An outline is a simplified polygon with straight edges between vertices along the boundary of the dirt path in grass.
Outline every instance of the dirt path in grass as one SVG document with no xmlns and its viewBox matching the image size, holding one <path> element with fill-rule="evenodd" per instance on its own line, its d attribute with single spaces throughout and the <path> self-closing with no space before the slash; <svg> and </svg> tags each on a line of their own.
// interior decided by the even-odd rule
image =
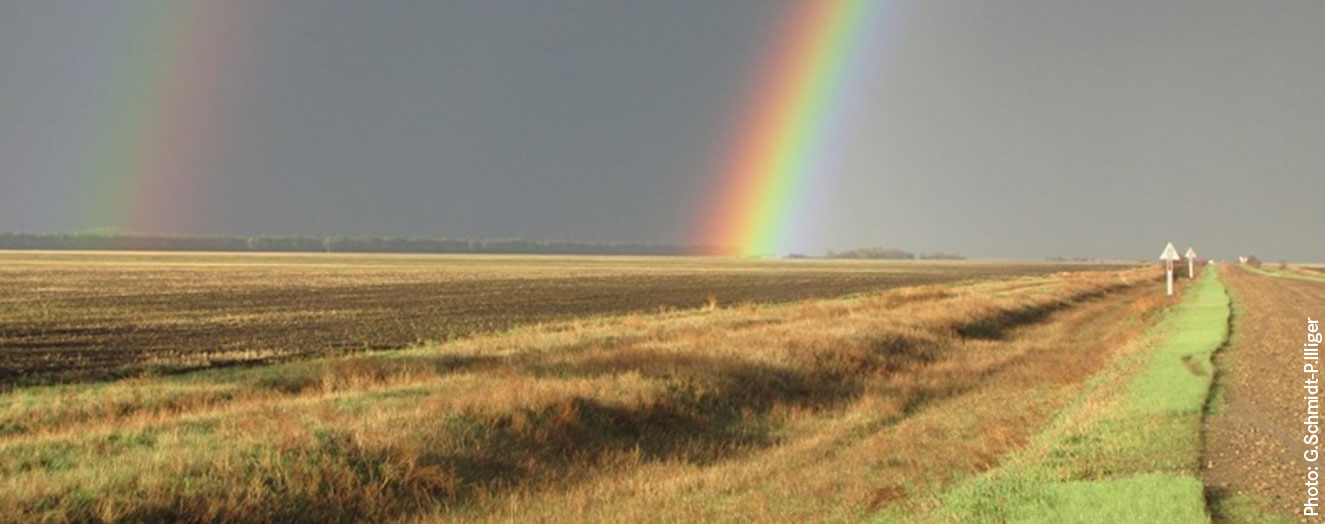
<svg viewBox="0 0 1325 524">
<path fill-rule="evenodd" d="M 1325 283 L 1291 278 L 1278 278 L 1254 274 L 1239 267 L 1226 266 L 1225 279 L 1235 301 L 1231 344 L 1216 357 L 1223 399 L 1206 422 L 1206 450 L 1203 462 L 1206 488 L 1216 521 L 1237 521 L 1241 518 L 1220 508 L 1224 502 L 1239 499 L 1273 515 L 1300 515 L 1305 496 L 1304 477 L 1307 465 L 1302 455 L 1306 448 L 1302 443 L 1304 404 L 1301 348 L 1305 338 L 1306 317 L 1325 318 Z"/>
</svg>

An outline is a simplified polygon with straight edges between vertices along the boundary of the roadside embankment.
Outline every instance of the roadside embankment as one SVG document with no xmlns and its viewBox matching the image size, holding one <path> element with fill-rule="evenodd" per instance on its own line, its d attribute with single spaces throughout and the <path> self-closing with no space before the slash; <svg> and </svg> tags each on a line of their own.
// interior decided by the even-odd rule
<svg viewBox="0 0 1325 524">
<path fill-rule="evenodd" d="M 1216 270 L 1207 270 L 1185 291 L 1181 301 L 1144 337 L 1126 349 L 1112 365 L 1091 379 L 1089 387 L 1030 445 L 1003 461 L 1003 466 L 955 487 L 944 495 L 930 518 L 936 521 L 1027 522 L 1209 522 L 1199 466 L 1202 452 L 1202 421 L 1213 378 L 1212 355 L 1224 342 L 1228 334 L 1229 298 Z"/>
</svg>

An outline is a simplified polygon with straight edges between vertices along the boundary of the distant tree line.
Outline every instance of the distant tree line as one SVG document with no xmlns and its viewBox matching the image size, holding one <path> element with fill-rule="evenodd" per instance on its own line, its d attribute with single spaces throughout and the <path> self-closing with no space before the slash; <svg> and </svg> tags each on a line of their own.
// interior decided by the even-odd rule
<svg viewBox="0 0 1325 524">
<path fill-rule="evenodd" d="M 868 247 L 841 251 L 828 251 L 825 258 L 857 259 L 913 260 L 917 259 L 928 260 L 961 260 L 965 257 L 956 254 L 937 252 L 916 254 L 898 248 Z"/>
<path fill-rule="evenodd" d="M 22 233 L 0 232 L 0 249 L 19 250 L 108 250 L 187 251 L 320 252 L 358 253 L 455 253 L 484 254 L 575 254 L 598 255 L 677 255 L 720 252 L 717 248 L 654 243 L 582 242 L 519 239 L 456 239 L 419 237 L 275 236 L 188 236 L 94 233 Z"/>
</svg>

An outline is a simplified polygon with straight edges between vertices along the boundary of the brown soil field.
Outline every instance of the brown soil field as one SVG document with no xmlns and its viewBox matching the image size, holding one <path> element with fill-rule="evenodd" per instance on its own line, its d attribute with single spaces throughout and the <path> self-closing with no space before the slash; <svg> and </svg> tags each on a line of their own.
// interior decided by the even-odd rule
<svg viewBox="0 0 1325 524">
<path fill-rule="evenodd" d="M 1305 500 L 1306 463 L 1302 454 L 1308 447 L 1303 444 L 1305 407 L 1303 399 L 1302 347 L 1306 336 L 1306 318 L 1325 318 L 1325 283 L 1301 278 L 1266 276 L 1232 265 L 1224 265 L 1224 277 L 1235 302 L 1230 344 L 1216 356 L 1222 400 L 1206 421 L 1205 481 L 1216 520 L 1221 521 L 1221 502 L 1245 496 L 1263 512 L 1274 515 L 1301 515 L 1301 505 Z"/>
<path fill-rule="evenodd" d="M 702 307 L 712 301 L 717 304 L 780 302 L 879 290 L 905 285 L 934 284 L 1092 269 L 1108 266 L 1068 263 L 898 262 L 682 258 L 508 256 L 11 252 L 0 253 L 0 384 L 122 376 L 147 370 L 172 371 L 368 349 L 398 348 L 531 324 L 591 316 Z"/>
</svg>

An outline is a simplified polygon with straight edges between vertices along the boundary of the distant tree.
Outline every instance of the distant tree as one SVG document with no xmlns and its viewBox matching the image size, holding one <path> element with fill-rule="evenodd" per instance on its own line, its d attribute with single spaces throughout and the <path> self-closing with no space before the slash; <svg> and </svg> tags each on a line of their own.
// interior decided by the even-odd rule
<svg viewBox="0 0 1325 524">
<path fill-rule="evenodd" d="M 831 250 L 827 252 L 827 258 L 858 259 L 916 259 L 914 254 L 898 248 L 869 247 L 867 248 L 859 248 L 840 252 Z"/>
<path fill-rule="evenodd" d="M 921 253 L 917 258 L 925 260 L 964 260 L 966 257 L 957 254 L 938 252 L 932 253 Z"/>
</svg>

